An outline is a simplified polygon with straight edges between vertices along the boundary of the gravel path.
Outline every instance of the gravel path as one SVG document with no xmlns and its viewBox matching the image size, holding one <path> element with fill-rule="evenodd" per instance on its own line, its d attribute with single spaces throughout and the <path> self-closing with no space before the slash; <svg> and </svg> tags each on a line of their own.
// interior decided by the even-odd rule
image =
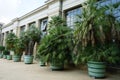
<svg viewBox="0 0 120 80">
<path fill-rule="evenodd" d="M 13 62 L 12 60 L 10 61 L 4 59 L 0 59 L 0 80 L 94 80 L 93 78 L 89 77 L 86 71 L 78 70 L 73 70 L 57 71 L 50 71 L 52 70 L 48 67 L 38 67 L 40 66 L 36 63 L 28 65 L 27 65 L 22 62 Z M 102 80 L 120 80 L 120 74 L 116 75 L 109 76 L 109 77 L 105 79 L 101 79 Z M 100 80 L 100 79 L 96 79 L 99 80 Z"/>
</svg>

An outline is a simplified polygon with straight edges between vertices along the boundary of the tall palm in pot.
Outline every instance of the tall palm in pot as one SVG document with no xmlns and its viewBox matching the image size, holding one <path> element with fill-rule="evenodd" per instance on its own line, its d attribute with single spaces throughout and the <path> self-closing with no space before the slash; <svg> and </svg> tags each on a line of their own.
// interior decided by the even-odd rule
<svg viewBox="0 0 120 80">
<path fill-rule="evenodd" d="M 119 31 L 117 30 L 118 26 L 118 24 L 115 18 L 112 14 L 106 14 L 104 13 L 112 7 L 110 6 L 101 6 L 99 1 L 98 3 L 97 0 L 88 0 L 85 5 L 83 5 L 83 14 L 78 16 L 80 20 L 79 21 L 81 22 L 76 22 L 76 27 L 74 35 L 75 35 L 76 41 L 76 45 L 75 50 L 79 51 L 78 52 L 78 54 L 77 53 L 74 55 L 78 55 L 76 57 L 77 57 L 75 62 L 79 62 L 80 63 L 84 62 L 88 62 L 88 67 L 92 67 L 93 68 L 93 64 L 96 64 L 96 67 L 93 69 L 92 69 L 88 68 L 89 74 L 91 76 L 96 78 L 100 78 L 105 77 L 105 62 L 115 62 L 119 60 L 118 52 L 116 52 L 114 57 L 113 54 L 116 49 L 118 51 L 117 47 L 119 45 L 115 46 L 119 41 L 117 36 L 118 36 Z M 110 48 L 114 46 L 117 48 Z M 100 70 L 97 69 L 99 68 Z M 102 4 L 102 1 L 101 2 Z M 117 4 L 116 5 L 117 7 Z"/>
<path fill-rule="evenodd" d="M 39 56 L 39 60 L 42 56 L 44 62 L 49 62 L 50 64 L 50 68 L 53 70 L 62 70 L 64 69 L 64 65 L 66 62 L 71 60 L 72 46 L 72 40 L 71 38 L 72 34 L 71 30 L 72 31 L 69 27 L 65 26 L 63 19 L 59 16 L 54 16 L 56 17 L 52 17 L 52 19 L 49 24 L 49 27 L 48 34 L 42 39 L 38 49 L 38 53 L 37 55 Z"/>
</svg>

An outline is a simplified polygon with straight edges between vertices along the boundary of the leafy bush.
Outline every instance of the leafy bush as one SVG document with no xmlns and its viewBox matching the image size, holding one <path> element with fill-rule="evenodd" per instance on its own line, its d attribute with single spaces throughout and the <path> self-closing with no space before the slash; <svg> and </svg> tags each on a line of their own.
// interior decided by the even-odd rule
<svg viewBox="0 0 120 80">
<path fill-rule="evenodd" d="M 84 4 L 83 6 L 82 15 L 80 15 L 78 16 L 79 20 L 76 24 L 74 35 L 75 37 L 75 42 L 76 46 L 74 52 L 75 50 L 75 63 L 84 63 L 88 61 L 89 60 L 96 61 L 100 61 L 98 62 L 104 61 L 110 63 L 116 63 L 119 59 L 120 55 L 119 54 L 120 51 L 118 49 L 120 40 L 119 35 L 120 30 L 119 29 L 119 24 L 118 22 L 113 15 L 111 11 L 109 14 L 105 14 L 106 10 L 111 10 L 111 8 L 115 10 L 114 5 L 106 6 L 100 6 L 100 4 L 97 4 L 97 0 L 89 0 L 86 2 L 87 4 L 84 8 Z"/>
<path fill-rule="evenodd" d="M 10 55 L 10 51 L 6 49 L 3 51 L 3 55 Z"/>
<path fill-rule="evenodd" d="M 60 26 L 56 27 L 50 30 L 48 35 L 45 36 L 41 41 L 40 45 L 38 49 L 38 54 L 37 54 L 39 57 L 43 57 L 44 59 L 44 61 L 47 61 L 51 62 L 53 60 L 59 60 L 65 62 L 65 60 L 70 60 L 71 58 L 72 46 L 72 42 L 71 35 L 72 37 L 71 29 L 65 26 Z"/>
<path fill-rule="evenodd" d="M 0 53 L 2 53 L 2 51 L 6 48 L 4 46 L 0 46 Z"/>
<path fill-rule="evenodd" d="M 41 31 L 37 28 L 35 26 L 31 26 L 27 31 L 23 32 L 23 33 L 20 37 L 20 38 L 23 43 L 25 47 L 25 54 L 28 55 L 33 55 L 33 51 L 35 43 L 39 43 L 39 42 L 41 38 Z"/>
<path fill-rule="evenodd" d="M 14 45 L 15 45 L 17 38 L 17 36 L 13 33 L 9 33 L 6 38 L 6 48 L 13 51 L 15 47 Z"/>
<path fill-rule="evenodd" d="M 14 45 L 14 53 L 15 51 L 14 55 L 22 56 L 23 52 L 25 48 L 25 46 L 21 39 L 17 39 Z"/>
</svg>

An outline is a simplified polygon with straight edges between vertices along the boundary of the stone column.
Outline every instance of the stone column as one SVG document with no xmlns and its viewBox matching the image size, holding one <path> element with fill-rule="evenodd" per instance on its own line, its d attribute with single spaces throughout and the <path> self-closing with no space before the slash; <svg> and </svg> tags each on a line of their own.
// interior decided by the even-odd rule
<svg viewBox="0 0 120 80">
<path fill-rule="evenodd" d="M 18 29 L 18 37 L 20 37 L 20 27 L 16 28 Z"/>
<path fill-rule="evenodd" d="M 25 27 L 25 31 L 29 29 L 29 24 L 26 24 Z"/>
<path fill-rule="evenodd" d="M 5 41 L 7 33 L 5 31 L 4 35 L 3 44 L 4 47 L 5 45 Z"/>
<path fill-rule="evenodd" d="M 39 30 L 40 25 L 40 21 L 39 20 L 36 20 L 35 24 L 36 22 L 36 26 Z"/>
<path fill-rule="evenodd" d="M 35 43 L 33 55 L 36 56 L 37 50 L 37 48 L 38 44 L 36 43 Z M 40 30 L 40 20 L 36 20 L 35 23 L 36 23 L 36 27 Z"/>
</svg>

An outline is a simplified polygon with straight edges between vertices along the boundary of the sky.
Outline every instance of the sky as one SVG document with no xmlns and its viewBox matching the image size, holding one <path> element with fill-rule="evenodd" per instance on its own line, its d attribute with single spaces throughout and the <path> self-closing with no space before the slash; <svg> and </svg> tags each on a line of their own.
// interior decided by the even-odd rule
<svg viewBox="0 0 120 80">
<path fill-rule="evenodd" d="M 43 5 L 46 0 L 0 0 L 0 22 L 2 22 L 6 24 L 10 22 L 12 19 L 19 17 L 35 9 Z"/>
</svg>

